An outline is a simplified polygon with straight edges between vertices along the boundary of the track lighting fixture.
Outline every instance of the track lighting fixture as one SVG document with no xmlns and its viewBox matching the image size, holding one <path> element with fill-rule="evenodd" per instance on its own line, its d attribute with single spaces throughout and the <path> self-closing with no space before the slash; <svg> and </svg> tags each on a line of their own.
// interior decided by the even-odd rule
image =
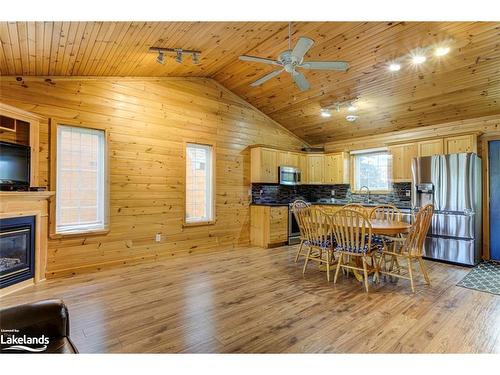
<svg viewBox="0 0 500 375">
<path fill-rule="evenodd" d="M 158 54 L 156 61 L 160 64 L 165 64 L 165 54 L 175 54 L 175 60 L 178 64 L 183 62 L 183 58 L 185 54 L 191 55 L 193 64 L 197 65 L 200 63 L 200 59 L 201 51 L 193 50 L 185 50 L 181 48 L 168 48 L 154 47 L 150 47 L 148 52 L 153 52 Z"/>
</svg>

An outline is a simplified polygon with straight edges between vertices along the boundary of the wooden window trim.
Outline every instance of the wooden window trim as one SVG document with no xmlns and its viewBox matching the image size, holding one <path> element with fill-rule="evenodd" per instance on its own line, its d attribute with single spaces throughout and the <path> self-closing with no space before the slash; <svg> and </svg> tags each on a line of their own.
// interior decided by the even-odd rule
<svg viewBox="0 0 500 375">
<path fill-rule="evenodd" d="M 216 210 L 216 152 L 217 152 L 215 143 L 200 141 L 184 141 L 183 144 L 183 158 L 184 164 L 182 169 L 183 173 L 183 195 L 182 193 L 183 201 L 182 200 L 183 208 L 183 218 L 182 227 L 188 228 L 191 227 L 195 227 L 215 225 L 217 221 Z M 210 146 L 212 150 L 212 203 L 211 201 L 212 207 L 213 219 L 208 221 L 188 222 L 186 220 L 186 199 L 187 183 L 186 179 L 187 147 L 188 144 L 194 144 L 204 146 Z"/>
<path fill-rule="evenodd" d="M 104 131 L 105 148 L 104 153 L 105 166 L 104 175 L 104 218 L 105 224 L 103 229 L 87 230 L 78 231 L 63 233 L 56 233 L 56 200 L 55 196 L 51 197 L 49 205 L 49 237 L 53 239 L 68 238 L 85 236 L 102 235 L 109 233 L 110 208 L 109 195 L 110 188 L 109 185 L 109 166 L 110 162 L 109 151 L 109 132 L 105 126 L 93 124 L 82 124 L 59 119 L 51 118 L 49 122 L 50 130 L 50 148 L 49 179 L 50 189 L 57 193 L 57 170 L 56 166 L 57 160 L 57 125 L 63 125 L 88 129 L 92 129 Z"/>
</svg>

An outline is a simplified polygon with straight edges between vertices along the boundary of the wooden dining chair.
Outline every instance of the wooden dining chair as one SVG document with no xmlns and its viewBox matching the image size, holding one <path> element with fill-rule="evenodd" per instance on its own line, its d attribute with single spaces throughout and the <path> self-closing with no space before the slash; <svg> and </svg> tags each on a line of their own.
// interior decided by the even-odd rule
<svg viewBox="0 0 500 375">
<path fill-rule="evenodd" d="M 370 219 L 374 219 L 394 221 L 401 221 L 402 217 L 402 212 L 396 207 L 392 205 L 379 205 L 370 210 L 369 217 Z"/>
<path fill-rule="evenodd" d="M 386 204 L 384 205 L 379 205 L 370 210 L 369 215 L 369 219 L 385 220 L 390 221 L 401 221 L 403 216 L 401 211 L 393 205 Z M 386 235 L 373 235 L 372 240 L 377 246 L 381 248 L 385 246 L 391 245 L 396 239 L 402 238 L 402 234 L 395 237 Z"/>
<path fill-rule="evenodd" d="M 340 269 L 358 271 L 362 271 L 364 276 L 364 283 L 366 291 L 369 292 L 368 275 L 373 272 L 378 279 L 378 267 L 375 257 L 376 248 L 373 245 L 371 240 L 372 236 L 372 228 L 369 220 L 367 216 L 358 211 L 347 208 L 344 208 L 333 214 L 332 219 L 333 229 L 337 246 L 335 250 L 339 253 L 334 280 L 336 284 Z M 360 258 L 362 262 L 362 267 L 357 265 Z M 354 260 L 355 265 L 347 259 Z"/>
<path fill-rule="evenodd" d="M 308 249 L 305 258 L 303 270 L 304 275 L 309 261 L 313 261 L 326 266 L 327 280 L 330 281 L 330 271 L 335 262 L 334 250 L 336 246 L 334 239 L 332 221 L 331 216 L 318 207 L 311 206 L 303 209 L 299 212 L 302 218 L 303 227 L 305 238 L 305 244 Z"/>
<path fill-rule="evenodd" d="M 368 215 L 368 211 L 367 210 L 364 206 L 359 203 L 351 203 L 344 205 L 342 208 L 353 210 L 361 213 L 366 216 Z"/>
<path fill-rule="evenodd" d="M 302 209 L 306 208 L 311 206 L 311 204 L 305 201 L 301 200 L 296 200 L 292 203 L 291 208 L 292 212 L 296 220 L 299 227 L 300 235 L 300 245 L 295 257 L 295 262 L 297 262 L 302 252 L 304 243 L 306 240 L 304 233 L 301 214 L 300 214 Z"/>
<path fill-rule="evenodd" d="M 431 283 L 422 258 L 424 242 L 431 223 L 434 208 L 432 203 L 421 208 L 419 212 L 415 215 L 415 220 L 409 232 L 405 238 L 394 242 L 392 247 L 385 247 L 382 251 L 379 263 L 380 273 L 382 274 L 410 280 L 412 292 L 415 292 L 412 264 L 415 260 L 418 262 L 424 278 L 427 284 Z M 407 274 L 400 274 L 404 267 L 399 265 L 398 259 L 404 259 L 407 263 Z M 390 258 L 390 266 L 388 270 L 384 267 L 382 268 L 383 264 L 387 265 L 386 258 L 388 255 Z"/>
</svg>

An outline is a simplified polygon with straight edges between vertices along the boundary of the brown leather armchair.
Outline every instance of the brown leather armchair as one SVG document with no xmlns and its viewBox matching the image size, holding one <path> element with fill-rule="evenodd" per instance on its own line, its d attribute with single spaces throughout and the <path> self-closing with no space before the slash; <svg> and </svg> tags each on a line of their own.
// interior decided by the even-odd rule
<svg viewBox="0 0 500 375">
<path fill-rule="evenodd" d="M 52 299 L 54 300 L 45 300 L 32 303 L 5 308 L 0 310 L 0 327 L 4 342 L 0 344 L 2 353 L 27 353 L 32 351 L 28 349 L 19 348 L 19 342 L 9 343 L 4 343 L 14 337 L 41 337 L 42 335 L 48 339 L 45 350 L 37 351 L 44 348 L 43 344 L 21 345 L 42 353 L 78 353 L 78 350 L 69 338 L 69 315 L 67 307 L 62 300 Z M 17 349 L 6 349 L 13 346 L 17 346 Z"/>
</svg>

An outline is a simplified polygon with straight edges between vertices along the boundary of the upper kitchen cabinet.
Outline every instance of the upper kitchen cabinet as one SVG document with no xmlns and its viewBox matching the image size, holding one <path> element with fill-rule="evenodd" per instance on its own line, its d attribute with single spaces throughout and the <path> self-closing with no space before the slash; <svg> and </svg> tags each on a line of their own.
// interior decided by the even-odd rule
<svg viewBox="0 0 500 375">
<path fill-rule="evenodd" d="M 256 147 L 251 149 L 251 183 L 278 183 L 278 155 L 279 151 L 260 147 Z"/>
<path fill-rule="evenodd" d="M 322 154 L 308 154 L 307 157 L 307 174 L 308 176 L 307 183 L 312 184 L 320 184 L 324 183 L 325 156 Z"/>
<path fill-rule="evenodd" d="M 349 157 L 347 153 L 342 152 L 340 153 L 336 153 L 328 154 L 324 155 L 324 183 L 329 184 L 340 184 L 349 183 Z"/>
<path fill-rule="evenodd" d="M 456 136 L 444 138 L 444 153 L 449 154 L 455 153 L 459 153 L 472 152 L 477 153 L 477 136 L 474 134 L 470 134 L 466 135 Z"/>
<path fill-rule="evenodd" d="M 278 167 L 281 166 L 287 166 L 299 168 L 299 164 L 300 154 L 298 153 L 286 151 L 278 151 Z"/>
<path fill-rule="evenodd" d="M 412 176 L 411 171 L 411 163 L 412 159 L 418 156 L 418 150 L 417 143 L 410 143 L 408 144 L 396 145 L 389 147 L 389 150 L 392 155 L 392 177 L 394 182 L 404 182 L 411 181 Z"/>
<path fill-rule="evenodd" d="M 306 184 L 307 184 L 309 180 L 308 167 L 308 158 L 306 154 L 299 154 L 299 168 L 301 172 L 301 183 Z"/>
<path fill-rule="evenodd" d="M 444 143 L 442 138 L 437 138 L 439 139 L 434 139 L 423 141 L 418 142 L 418 156 L 421 157 L 444 154 Z"/>
</svg>

